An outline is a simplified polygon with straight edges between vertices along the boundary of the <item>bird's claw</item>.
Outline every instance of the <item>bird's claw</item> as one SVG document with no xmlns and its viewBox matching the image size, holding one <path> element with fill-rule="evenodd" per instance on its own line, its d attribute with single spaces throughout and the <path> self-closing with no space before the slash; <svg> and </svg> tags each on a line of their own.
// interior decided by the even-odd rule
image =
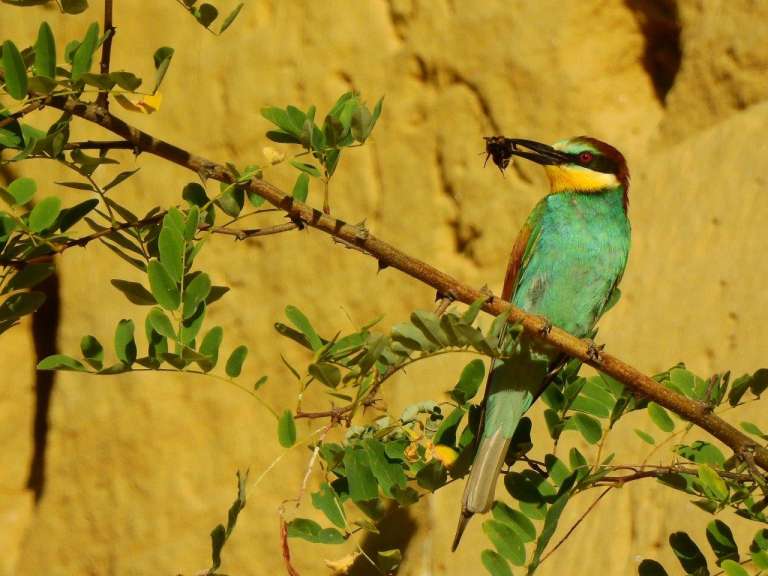
<svg viewBox="0 0 768 576">
<path fill-rule="evenodd" d="M 552 323 L 545 317 L 542 317 L 542 325 L 539 331 L 540 335 L 545 337 L 550 334 L 553 327 Z"/>
<path fill-rule="evenodd" d="M 600 359 L 601 354 L 605 347 L 605 344 L 596 344 L 593 340 L 588 340 L 587 356 L 590 360 L 595 361 L 601 360 Z"/>
<path fill-rule="evenodd" d="M 479 290 L 483 295 L 490 299 L 494 296 L 492 291 L 490 289 L 487 284 L 484 284 Z"/>
</svg>

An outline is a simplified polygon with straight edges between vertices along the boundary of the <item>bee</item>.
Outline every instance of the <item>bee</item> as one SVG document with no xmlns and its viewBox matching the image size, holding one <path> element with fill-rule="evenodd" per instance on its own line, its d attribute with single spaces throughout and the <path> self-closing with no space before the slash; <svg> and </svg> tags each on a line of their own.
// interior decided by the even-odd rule
<svg viewBox="0 0 768 576">
<path fill-rule="evenodd" d="M 514 148 L 512 139 L 501 136 L 484 137 L 486 144 L 485 150 L 486 154 L 484 165 L 487 165 L 488 158 L 492 158 L 493 162 L 500 170 L 503 173 L 510 163 Z"/>
</svg>

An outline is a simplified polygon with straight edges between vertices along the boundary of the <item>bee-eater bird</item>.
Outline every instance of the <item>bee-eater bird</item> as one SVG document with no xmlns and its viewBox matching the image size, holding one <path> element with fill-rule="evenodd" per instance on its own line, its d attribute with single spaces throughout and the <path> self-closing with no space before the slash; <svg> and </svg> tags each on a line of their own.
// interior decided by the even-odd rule
<svg viewBox="0 0 768 576">
<path fill-rule="evenodd" d="M 627 214 L 629 174 L 625 159 L 617 149 L 594 138 L 582 136 L 557 143 L 551 146 L 528 140 L 497 137 L 488 139 L 488 153 L 501 169 L 513 154 L 543 165 L 550 182 L 550 192 L 534 208 L 520 232 L 511 252 L 501 297 L 529 313 L 545 317 L 548 323 L 582 338 L 590 335 L 607 306 L 623 274 L 628 257 L 631 232 Z M 548 381 L 547 375 L 562 360 L 558 352 L 536 344 L 524 336 L 509 357 L 494 360 L 489 371 L 477 450 L 463 494 L 461 516 L 452 548 L 456 549 L 468 521 L 473 514 L 487 512 L 493 503 L 496 483 L 513 435 L 523 415 Z"/>
</svg>

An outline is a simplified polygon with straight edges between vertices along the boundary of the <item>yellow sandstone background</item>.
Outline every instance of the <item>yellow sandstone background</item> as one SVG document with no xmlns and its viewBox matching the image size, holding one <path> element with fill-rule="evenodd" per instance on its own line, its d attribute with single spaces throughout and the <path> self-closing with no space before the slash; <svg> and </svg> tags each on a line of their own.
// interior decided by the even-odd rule
<svg viewBox="0 0 768 576">
<path fill-rule="evenodd" d="M 373 233 L 473 285 L 500 290 L 509 249 L 524 218 L 546 188 L 541 168 L 521 161 L 502 177 L 493 165 L 483 169 L 483 136 L 499 134 L 550 141 L 587 133 L 611 142 L 627 154 L 632 173 L 631 206 L 633 248 L 620 302 L 602 324 L 600 338 L 612 352 L 651 374 L 683 359 L 701 376 L 729 368 L 738 374 L 767 365 L 768 277 L 768 144 L 768 3 L 758 0 L 537 0 L 342 0 L 332 1 L 250 0 L 233 27 L 220 38 L 206 32 L 174 2 L 116 1 L 113 65 L 152 78 L 152 52 L 164 44 L 177 49 L 163 88 L 164 107 L 149 117 L 118 111 L 128 121 L 203 156 L 240 165 L 263 162 L 266 124 L 258 112 L 263 105 L 316 104 L 323 114 L 343 91 L 358 89 L 371 104 L 385 94 L 384 111 L 370 146 L 345 153 L 332 186 L 333 211 L 351 223 L 365 219 Z M 208 379 L 170 374 L 132 374 L 98 378 L 58 373 L 51 403 L 44 494 L 36 504 L 25 485 L 33 447 L 34 359 L 29 321 L 0 337 L 0 575 L 192 575 L 209 565 L 209 531 L 224 518 L 235 493 L 235 470 L 249 468 L 248 504 L 224 553 L 223 572 L 234 575 L 283 574 L 276 508 L 297 493 L 309 453 L 291 450 L 258 485 L 256 479 L 281 453 L 271 415 L 236 389 Z M 310 230 L 243 242 L 214 237 L 200 258 L 216 282 L 232 286 L 232 292 L 209 310 L 208 322 L 225 326 L 225 351 L 243 342 L 251 348 L 242 382 L 270 375 L 262 396 L 279 409 L 295 405 L 295 384 L 278 358 L 281 351 L 298 364 L 307 358 L 272 330 L 287 304 L 298 304 L 326 335 L 384 315 L 383 327 L 401 321 L 410 309 L 432 307 L 433 292 L 393 269 L 377 274 L 375 261 L 333 244 L 326 235 Z M 678 573 L 666 540 L 671 532 L 689 528 L 704 547 L 703 524 L 709 519 L 684 497 L 645 480 L 612 492 L 539 573 L 546 575 L 633 574 L 641 557 L 656 557 Z M 61 352 L 77 353 L 80 336 L 90 333 L 109 343 L 117 320 L 132 317 L 141 327 L 146 309 L 132 306 L 108 283 L 111 277 L 138 279 L 136 272 L 103 247 L 93 245 L 60 257 L 62 314 L 58 343 Z M 480 574 L 479 551 L 488 544 L 476 519 L 457 554 L 448 552 L 462 492 L 458 482 L 414 507 L 393 531 L 405 547 L 401 576 Z M 122 152 L 123 167 L 104 171 L 104 182 L 119 169 L 142 167 L 138 175 L 114 191 L 116 198 L 138 211 L 179 201 L 182 186 L 196 176 L 152 157 Z M 102 4 L 95 0 L 81 16 L 63 17 L 53 9 L 0 7 L 0 36 L 26 46 L 33 43 L 41 17 L 52 23 L 61 53 L 67 40 L 81 38 L 89 22 L 101 18 Z M 393 383 L 385 392 L 392 413 L 415 400 L 434 398 L 453 384 L 464 358 L 424 365 Z M 323 560 L 337 560 L 354 549 L 292 542 L 294 562 L 301 575 L 330 574 Z M 639 462 L 649 451 L 631 429 L 653 425 L 633 416 L 610 435 L 609 447 L 619 462 Z M 42 194 L 64 194 L 71 204 L 84 194 L 56 186 L 53 181 L 73 178 L 48 162 L 21 166 L 38 178 Z M 561 522 L 561 535 L 595 497 L 579 496 Z M 734 422 L 750 418 L 765 426 L 765 409 L 746 408 L 730 413 Z M 266 177 L 285 188 L 292 184 L 293 169 L 278 165 Z M 98 130 L 75 121 L 73 138 L 111 138 Z M 732 518 L 743 542 L 757 527 Z M 222 0 L 216 4 L 226 13 L 236 3 Z M 319 206 L 319 189 L 312 188 L 309 200 Z M 357 565 L 353 574 L 371 574 L 370 567 Z"/>
</svg>

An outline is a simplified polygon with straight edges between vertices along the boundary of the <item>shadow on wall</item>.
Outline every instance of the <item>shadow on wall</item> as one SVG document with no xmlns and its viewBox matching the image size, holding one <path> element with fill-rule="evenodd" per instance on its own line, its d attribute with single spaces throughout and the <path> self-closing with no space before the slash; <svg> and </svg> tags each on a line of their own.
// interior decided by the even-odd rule
<svg viewBox="0 0 768 576">
<path fill-rule="evenodd" d="M 634 13 L 645 39 L 643 65 L 652 80 L 656 95 L 661 103 L 665 103 L 666 97 L 673 85 L 681 64 L 682 52 L 680 41 L 681 24 L 679 18 L 677 0 L 625 0 L 626 4 Z"/>
</svg>

